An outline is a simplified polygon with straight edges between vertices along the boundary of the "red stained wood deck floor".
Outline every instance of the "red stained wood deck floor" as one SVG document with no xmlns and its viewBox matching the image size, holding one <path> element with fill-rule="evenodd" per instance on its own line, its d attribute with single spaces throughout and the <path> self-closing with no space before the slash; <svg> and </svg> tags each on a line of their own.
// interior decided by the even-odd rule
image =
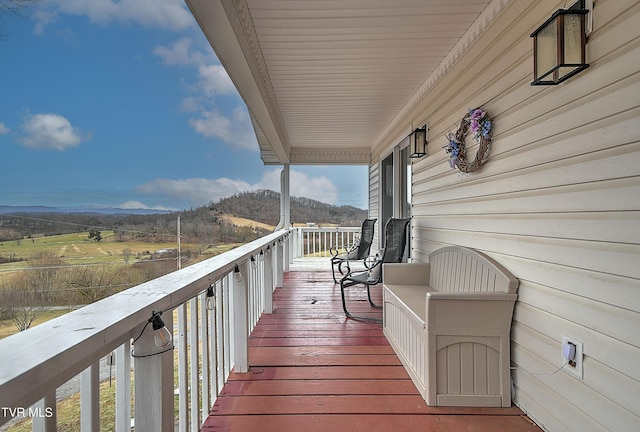
<svg viewBox="0 0 640 432">
<path fill-rule="evenodd" d="M 518 408 L 463 408 L 429 407 L 421 397 L 382 333 L 381 325 L 346 319 L 342 310 L 339 285 L 335 285 L 328 272 L 289 272 L 285 276 L 284 287 L 274 291 L 274 314 L 262 316 L 250 337 L 250 371 L 244 374 L 232 373 L 204 424 L 201 431 L 328 432 L 341 430 L 375 432 L 381 431 L 480 432 L 488 431 L 541 432 Z M 368 306 L 364 289 L 352 288 L 349 294 L 350 312 L 381 316 L 381 312 Z M 374 302 L 381 304 L 381 289 L 374 290 Z"/>
</svg>

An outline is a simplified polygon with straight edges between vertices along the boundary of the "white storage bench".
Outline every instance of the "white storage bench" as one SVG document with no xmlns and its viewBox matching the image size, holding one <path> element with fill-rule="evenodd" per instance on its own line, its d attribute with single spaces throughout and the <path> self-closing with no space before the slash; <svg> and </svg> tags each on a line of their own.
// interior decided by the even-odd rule
<svg viewBox="0 0 640 432">
<path fill-rule="evenodd" d="M 510 332 L 514 305 L 519 281 L 499 264 L 485 255 L 471 249 L 453 246 L 440 249 L 430 254 L 428 264 L 417 263 L 383 264 L 383 329 L 385 335 L 428 405 L 433 406 L 500 406 L 507 407 L 511 405 L 510 360 Z"/>
</svg>

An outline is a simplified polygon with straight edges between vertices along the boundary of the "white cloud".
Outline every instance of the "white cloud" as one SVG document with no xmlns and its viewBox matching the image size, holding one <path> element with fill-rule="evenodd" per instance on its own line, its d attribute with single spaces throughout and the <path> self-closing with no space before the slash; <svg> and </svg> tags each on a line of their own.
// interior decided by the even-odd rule
<svg viewBox="0 0 640 432">
<path fill-rule="evenodd" d="M 310 198 L 325 203 L 334 205 L 338 205 L 338 190 L 333 181 L 324 176 L 316 177 L 310 177 L 306 174 L 292 169 L 290 172 L 290 196 Z M 264 172 L 259 189 L 268 189 L 280 192 L 280 169 Z"/>
<path fill-rule="evenodd" d="M 249 115 L 245 109 L 239 107 L 235 109 L 230 117 L 225 116 L 215 109 L 211 111 L 201 111 L 200 117 L 191 119 L 190 124 L 197 132 L 208 138 L 217 138 L 235 147 L 253 150 L 258 150 L 258 146 Z"/>
<path fill-rule="evenodd" d="M 93 22 L 104 24 L 114 21 L 125 23 L 136 23 L 148 27 L 156 27 L 173 31 L 182 30 L 194 25 L 194 21 L 183 0 L 50 0 L 46 5 L 51 7 L 45 13 L 35 16 L 38 20 L 35 31 L 40 34 L 44 33 L 44 28 L 55 19 L 55 14 L 59 13 L 73 15 L 85 16 Z"/>
<path fill-rule="evenodd" d="M 10 131 L 11 130 L 7 127 L 1 122 L 0 123 L 0 135 L 4 135 L 9 133 Z"/>
<path fill-rule="evenodd" d="M 91 139 L 91 135 L 83 133 L 80 129 L 73 127 L 69 121 L 62 116 L 55 114 L 49 113 L 47 114 L 39 114 L 29 115 L 23 125 L 24 135 L 20 141 L 27 147 L 37 149 L 48 149 L 62 151 L 72 147 L 78 146 L 81 142 Z"/>
<path fill-rule="evenodd" d="M 177 209 L 161 206 L 155 206 L 151 207 L 139 201 L 133 200 L 122 203 L 119 205 L 115 206 L 116 208 L 127 209 L 138 209 L 157 210 L 170 211 L 174 211 Z"/>
<path fill-rule="evenodd" d="M 184 98 L 180 106 L 180 110 L 186 112 L 192 113 L 197 112 L 205 110 L 204 109 L 201 103 L 198 98 L 189 96 Z"/>
<path fill-rule="evenodd" d="M 165 64 L 170 65 L 201 65 L 205 63 L 205 55 L 201 52 L 192 50 L 191 47 L 193 43 L 192 39 L 188 38 L 182 38 L 177 41 L 168 47 L 164 46 L 158 46 L 154 48 L 153 53 L 162 59 Z"/>
<path fill-rule="evenodd" d="M 210 65 L 201 65 L 198 69 L 198 73 L 200 80 L 200 86 L 207 96 L 229 94 L 234 94 L 236 91 L 235 87 L 232 82 L 223 66 L 216 64 L 212 64 Z"/>
<path fill-rule="evenodd" d="M 138 186 L 136 190 L 141 193 L 166 195 L 172 198 L 185 199 L 189 201 L 194 205 L 204 205 L 210 202 L 242 192 L 249 191 L 254 189 L 250 184 L 244 181 L 225 178 L 215 179 L 193 178 L 191 179 L 172 180 L 170 179 L 157 179 Z"/>
<path fill-rule="evenodd" d="M 176 180 L 166 179 L 157 179 L 138 186 L 136 191 L 147 194 L 157 194 L 190 201 L 195 206 L 200 206 L 212 202 L 216 202 L 223 198 L 231 196 L 235 194 L 263 189 L 280 191 L 280 169 L 265 171 L 260 182 L 252 184 L 242 180 L 235 180 L 226 178 L 212 179 L 197 178 Z M 292 196 L 309 198 L 330 204 L 337 205 L 338 201 L 338 193 L 337 188 L 331 180 L 323 176 L 310 178 L 307 174 L 291 169 L 290 174 L 291 194 Z"/>
<path fill-rule="evenodd" d="M 163 63 L 167 65 L 190 66 L 197 68 L 198 80 L 193 87 L 193 91 L 199 93 L 203 92 L 209 96 L 223 94 L 235 94 L 235 88 L 225 69 L 219 63 L 212 63 L 213 58 L 204 52 L 192 48 L 193 40 L 189 38 L 181 38 L 169 46 L 156 46 L 152 52 L 162 59 Z"/>
<path fill-rule="evenodd" d="M 206 54 L 209 47 L 199 50 L 193 48 L 194 42 L 189 38 L 182 38 L 167 46 L 158 46 L 154 48 L 154 54 L 161 58 L 165 65 L 192 67 L 197 75 L 185 88 L 189 95 L 183 99 L 179 110 L 195 114 L 188 122 L 196 132 L 207 138 L 218 139 L 234 147 L 255 150 L 259 149 L 257 144 L 249 116 L 244 108 L 236 108 L 231 114 L 223 113 L 214 106 L 216 96 L 225 95 L 236 95 L 236 91 L 232 81 L 223 66 L 212 61 L 216 58 Z"/>
<path fill-rule="evenodd" d="M 37 35 L 43 35 L 47 26 L 55 21 L 58 15 L 53 11 L 40 9 L 35 12 L 34 17 L 35 15 L 36 24 L 34 28 L 34 33 Z"/>
</svg>

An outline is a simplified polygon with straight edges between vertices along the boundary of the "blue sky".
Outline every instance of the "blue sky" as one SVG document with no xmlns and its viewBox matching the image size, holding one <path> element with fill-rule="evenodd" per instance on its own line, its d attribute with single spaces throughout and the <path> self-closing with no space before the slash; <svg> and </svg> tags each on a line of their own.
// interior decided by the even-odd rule
<svg viewBox="0 0 640 432">
<path fill-rule="evenodd" d="M 245 105 L 182 0 L 41 0 L 21 10 L 19 15 L 3 13 L 0 17 L 0 166 L 0 205 L 41 205 L 65 207 L 94 205 L 133 208 L 180 209 L 200 206 L 240 192 L 258 189 L 279 190 L 279 166 L 263 166 Z M 315 199 L 332 204 L 367 208 L 367 167 L 325 167 L 291 166 L 291 194 Z"/>
</svg>

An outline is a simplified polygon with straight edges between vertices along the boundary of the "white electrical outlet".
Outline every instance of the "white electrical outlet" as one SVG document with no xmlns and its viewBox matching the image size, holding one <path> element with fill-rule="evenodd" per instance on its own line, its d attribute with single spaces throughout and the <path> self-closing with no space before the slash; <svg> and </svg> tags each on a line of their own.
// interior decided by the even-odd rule
<svg viewBox="0 0 640 432">
<path fill-rule="evenodd" d="M 583 343 L 575 339 L 564 335 L 562 337 L 562 357 L 563 363 L 566 363 L 563 370 L 581 380 L 583 379 Z"/>
</svg>

